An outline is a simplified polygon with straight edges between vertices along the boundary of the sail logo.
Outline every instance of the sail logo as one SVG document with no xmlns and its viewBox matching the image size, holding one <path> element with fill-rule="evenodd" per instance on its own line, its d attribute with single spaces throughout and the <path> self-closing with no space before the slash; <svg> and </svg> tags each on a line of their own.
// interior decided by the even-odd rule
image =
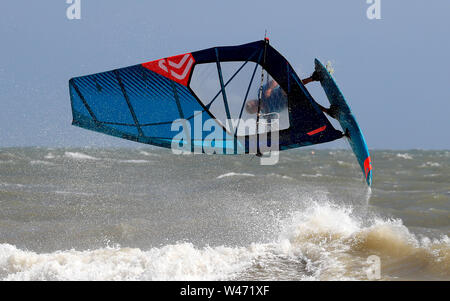
<svg viewBox="0 0 450 301">
<path fill-rule="evenodd" d="M 187 86 L 190 75 L 195 61 L 191 53 L 186 53 L 188 54 L 183 54 L 146 63 L 142 64 L 143 67 L 148 69 L 174 81 L 182 85 Z"/>
</svg>

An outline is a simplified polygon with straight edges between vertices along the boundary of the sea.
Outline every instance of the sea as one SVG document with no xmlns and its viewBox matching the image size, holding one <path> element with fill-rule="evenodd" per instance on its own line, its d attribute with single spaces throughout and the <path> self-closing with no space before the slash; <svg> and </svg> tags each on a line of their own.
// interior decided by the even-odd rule
<svg viewBox="0 0 450 301">
<path fill-rule="evenodd" d="M 169 150 L 150 147 L 134 148 L 66 148 L 25 147 L 21 148 L 0 148 L 0 280 L 94 280 L 223 281 L 376 280 L 385 281 L 408 280 L 450 280 L 450 151 L 399 150 L 372 150 L 373 186 L 368 189 L 361 170 L 352 152 L 347 149 L 299 149 L 281 152 L 278 164 L 261 166 L 259 157 L 246 155 L 230 156 L 216 155 L 175 155 Z"/>
</svg>

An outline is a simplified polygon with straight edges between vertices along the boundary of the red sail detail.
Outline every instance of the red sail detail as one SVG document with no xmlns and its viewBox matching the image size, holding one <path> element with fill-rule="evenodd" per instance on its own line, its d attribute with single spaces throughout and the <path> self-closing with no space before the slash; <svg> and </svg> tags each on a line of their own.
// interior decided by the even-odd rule
<svg viewBox="0 0 450 301">
<path fill-rule="evenodd" d="M 372 169 L 372 167 L 371 158 L 369 157 L 368 156 L 364 162 L 364 169 L 366 177 L 367 178 L 369 174 L 369 173 Z"/>
<path fill-rule="evenodd" d="M 324 127 L 321 127 L 317 129 L 307 133 L 307 135 L 311 136 L 321 132 L 325 130 L 326 128 L 326 126 L 322 126 Z"/>
<path fill-rule="evenodd" d="M 168 78 L 182 85 L 187 86 L 188 82 L 195 60 L 191 54 L 192 53 L 188 53 L 179 55 L 158 60 L 149 62 L 142 64 L 143 67 L 148 69 L 159 74 Z"/>
</svg>

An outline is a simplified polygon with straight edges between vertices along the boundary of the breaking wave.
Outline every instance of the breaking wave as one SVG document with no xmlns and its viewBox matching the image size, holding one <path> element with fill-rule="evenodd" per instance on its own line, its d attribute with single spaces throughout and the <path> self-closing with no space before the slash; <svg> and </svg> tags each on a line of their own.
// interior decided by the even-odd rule
<svg viewBox="0 0 450 301">
<path fill-rule="evenodd" d="M 409 231 L 400 220 L 359 217 L 351 207 L 341 207 L 326 202 L 312 204 L 308 209 L 292 213 L 289 217 L 282 220 L 278 238 L 270 243 L 254 243 L 248 246 L 231 247 L 221 246 L 198 248 L 190 243 L 181 243 L 145 250 L 116 246 L 84 251 L 70 250 L 39 254 L 35 252 L 22 250 L 10 244 L 0 244 L 0 275 L 3 280 L 272 280 L 367 280 L 368 257 L 375 255 L 381 259 L 381 280 L 410 279 L 412 269 L 416 279 L 450 279 L 450 239 L 446 236 L 436 239 L 417 236 Z"/>
</svg>

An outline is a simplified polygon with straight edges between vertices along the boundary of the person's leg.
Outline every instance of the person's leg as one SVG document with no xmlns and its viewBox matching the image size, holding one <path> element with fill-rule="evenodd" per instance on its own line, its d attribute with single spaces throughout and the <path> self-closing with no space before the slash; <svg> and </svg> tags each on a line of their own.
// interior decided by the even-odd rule
<svg viewBox="0 0 450 301">
<path fill-rule="evenodd" d="M 318 103 L 316 102 L 319 107 L 323 112 L 327 114 L 331 117 L 335 119 L 337 119 L 338 113 L 338 107 L 333 105 L 330 106 L 330 108 L 326 108 L 322 106 Z M 319 75 L 315 70 L 312 75 L 309 77 L 302 80 L 302 83 L 305 85 L 312 82 L 316 81 L 320 81 L 320 79 Z"/>
<path fill-rule="evenodd" d="M 302 80 L 303 85 L 307 85 L 309 83 L 314 81 L 312 77 L 313 76 L 306 78 Z"/>
</svg>

